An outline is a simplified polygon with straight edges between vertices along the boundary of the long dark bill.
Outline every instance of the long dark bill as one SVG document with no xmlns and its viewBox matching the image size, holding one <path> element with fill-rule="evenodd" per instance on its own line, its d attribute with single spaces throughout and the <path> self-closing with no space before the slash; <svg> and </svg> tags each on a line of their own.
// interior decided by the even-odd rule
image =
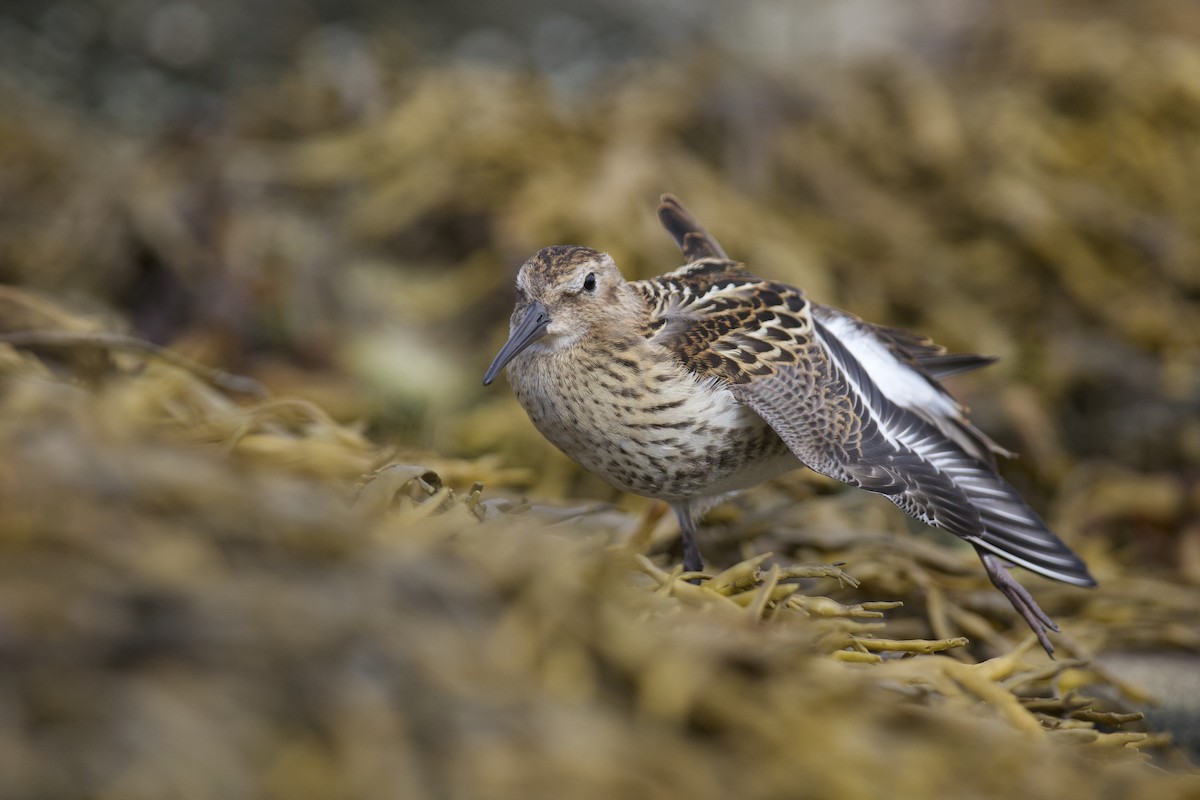
<svg viewBox="0 0 1200 800">
<path fill-rule="evenodd" d="M 483 385 L 490 385 L 503 367 L 530 345 L 546 334 L 550 319 L 545 307 L 540 302 L 533 302 L 516 328 L 512 331 L 508 340 L 499 352 L 486 372 L 483 381 Z"/>
</svg>

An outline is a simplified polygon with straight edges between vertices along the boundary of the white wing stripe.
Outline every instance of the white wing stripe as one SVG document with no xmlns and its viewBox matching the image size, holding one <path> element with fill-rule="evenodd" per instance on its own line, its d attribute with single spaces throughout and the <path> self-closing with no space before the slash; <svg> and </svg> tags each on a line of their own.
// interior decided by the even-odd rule
<svg viewBox="0 0 1200 800">
<path fill-rule="evenodd" d="M 859 363 L 863 370 L 885 397 L 901 407 L 921 413 L 932 413 L 944 416 L 953 416 L 959 412 L 953 400 L 933 386 L 925 377 L 897 359 L 887 347 L 869 332 L 854 324 L 853 320 L 840 315 L 826 315 L 821 321 Z"/>
</svg>

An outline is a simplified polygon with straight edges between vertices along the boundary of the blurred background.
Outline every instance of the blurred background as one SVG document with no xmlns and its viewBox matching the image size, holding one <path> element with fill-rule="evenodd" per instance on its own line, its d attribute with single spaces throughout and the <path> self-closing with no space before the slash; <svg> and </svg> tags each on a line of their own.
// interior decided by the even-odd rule
<svg viewBox="0 0 1200 800">
<path fill-rule="evenodd" d="M 637 514 L 653 512 L 581 472 L 537 435 L 502 381 L 484 390 L 480 376 L 506 336 L 516 268 L 541 246 L 574 242 L 610 252 L 629 279 L 664 273 L 682 260 L 653 214 L 660 193 L 674 192 L 748 269 L 876 322 L 914 329 L 955 350 L 1000 355 L 998 365 L 952 382 L 984 431 L 1020 455 L 1003 472 L 1095 567 L 1103 583 L 1130 572 L 1148 577 L 1137 602 L 1151 603 L 1155 584 L 1185 591 L 1167 623 L 1144 628 L 1116 603 L 1093 613 L 1093 644 L 1191 653 L 1190 672 L 1200 643 L 1196 620 L 1178 622 L 1200 585 L 1200 46 L 1200 5 L 1190 1 L 798 0 L 508 3 L 303 0 L 6 0 L 0 7 L 0 282 L 48 299 L 90 328 L 126 332 L 216 367 L 257 378 L 277 396 L 304 396 L 374 443 L 411 460 L 466 459 L 442 477 L 460 489 L 484 479 L 488 490 L 556 501 L 608 501 Z M 773 518 L 806 533 L 903 525 L 811 475 L 795 474 L 715 515 L 726 537 L 708 557 L 733 562 Z M 758 548 L 827 559 L 786 531 Z M 339 464 L 338 479 L 352 479 L 375 463 L 367 455 Z M 873 595 L 907 591 L 878 576 Z M 1047 608 L 1079 608 L 1063 592 Z M 29 326 L 5 311 L 6 331 Z"/>
<path fill-rule="evenodd" d="M 1195 506 L 1195 466 L 1200 460 L 1200 286 L 1197 173 L 1200 168 L 1200 13 L 1188 2 L 995 3 L 984 0 L 641 3 L 344 3 L 313 0 L 10 2 L 0 13 L 0 280 L 41 291 L 147 339 L 321 400 L 341 419 L 362 419 L 388 440 L 458 455 L 500 450 L 535 464 L 548 455 L 527 425 L 494 423 L 517 413 L 504 387 L 483 391 L 478 377 L 504 336 L 514 271 L 533 251 L 552 243 L 582 243 L 610 252 L 630 278 L 662 273 L 681 261 L 652 213 L 659 193 L 675 192 L 734 254 L 761 274 L 789 281 L 868 319 L 916 329 L 951 347 L 1000 355 L 1001 365 L 957 385 L 992 434 L 1025 456 L 1013 469 L 1030 476 L 1023 489 L 1052 491 L 1084 464 L 1167 481 L 1154 496 L 1176 498 L 1140 522 L 1159 528 Z"/>
</svg>

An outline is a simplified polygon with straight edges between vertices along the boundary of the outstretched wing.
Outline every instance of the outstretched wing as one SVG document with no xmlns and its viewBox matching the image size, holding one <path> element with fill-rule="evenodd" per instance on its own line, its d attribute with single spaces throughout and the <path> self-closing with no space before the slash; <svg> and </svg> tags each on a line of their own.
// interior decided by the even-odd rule
<svg viewBox="0 0 1200 800">
<path fill-rule="evenodd" d="M 967 452 L 954 435 L 949 435 L 924 416 L 897 403 L 888 395 L 897 391 L 889 373 L 877 376 L 856 354 L 857 345 L 850 345 L 818 321 L 813 326 L 835 384 L 850 395 L 861 433 L 859 441 L 846 448 L 840 466 L 866 488 L 881 492 L 913 517 L 961 536 L 976 546 L 1051 578 L 1082 586 L 1096 585 L 1083 562 L 1055 535 L 1007 482 L 990 466 Z M 742 398 L 771 424 L 789 415 L 786 403 L 778 403 L 780 392 L 750 388 Z"/>
<path fill-rule="evenodd" d="M 764 418 L 800 460 L 819 473 L 882 494 L 913 517 L 959 535 L 981 548 L 1049 577 L 1079 585 L 1095 584 L 1081 560 L 1065 546 L 984 459 L 971 451 L 971 436 L 947 432 L 938 421 L 961 416 L 961 409 L 936 381 L 896 356 L 884 343 L 870 336 L 855 337 L 846 321 L 827 310 L 817 312 L 797 288 L 752 277 L 728 260 L 713 258 L 688 265 L 658 279 L 629 284 L 646 298 L 654 319 L 645 335 L 696 374 L 726 384 L 737 398 Z"/>
</svg>

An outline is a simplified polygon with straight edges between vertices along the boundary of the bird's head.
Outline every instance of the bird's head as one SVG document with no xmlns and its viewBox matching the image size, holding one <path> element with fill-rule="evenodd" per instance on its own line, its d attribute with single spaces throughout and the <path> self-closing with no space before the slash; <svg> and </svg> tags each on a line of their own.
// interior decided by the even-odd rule
<svg viewBox="0 0 1200 800">
<path fill-rule="evenodd" d="M 609 255 L 581 246 L 554 246 L 540 250 L 521 267 L 516 280 L 516 302 L 510 325 L 510 336 L 485 374 L 484 385 L 490 384 L 502 368 L 516 356 L 532 346 L 554 350 L 574 345 L 590 331 L 612 319 L 622 309 L 624 278 Z"/>
</svg>

